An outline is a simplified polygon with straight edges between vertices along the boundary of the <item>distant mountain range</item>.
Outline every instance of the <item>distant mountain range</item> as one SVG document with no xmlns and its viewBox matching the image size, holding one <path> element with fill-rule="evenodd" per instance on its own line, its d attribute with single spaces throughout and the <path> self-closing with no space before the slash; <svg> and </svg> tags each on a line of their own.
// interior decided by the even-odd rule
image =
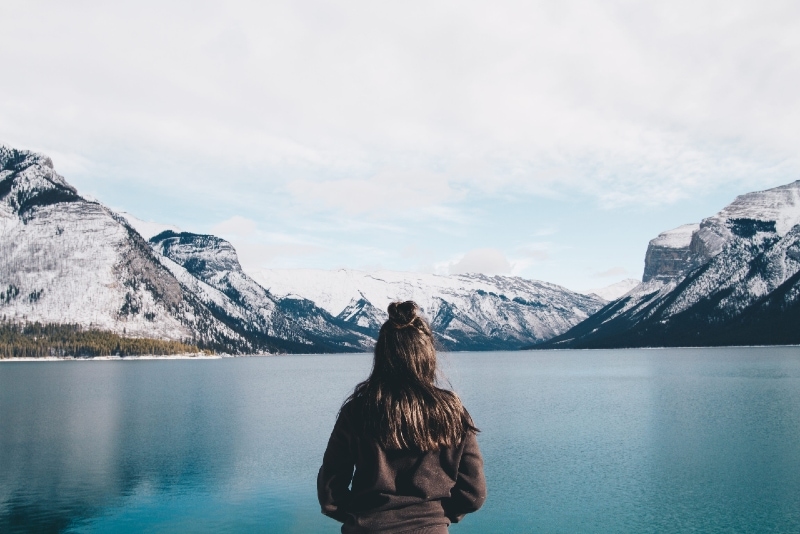
<svg viewBox="0 0 800 534">
<path fill-rule="evenodd" d="M 145 337 L 185 341 L 223 353 L 369 351 L 391 300 L 413 298 L 419 301 L 438 333 L 442 348 L 454 350 L 512 349 L 541 342 L 566 331 L 599 310 L 606 301 L 594 295 L 582 295 L 556 285 L 514 277 L 473 275 L 443 276 L 387 272 L 367 274 L 354 271 L 261 271 L 250 276 L 242 270 L 233 246 L 219 237 L 190 233 L 168 228 L 152 236 L 154 228 L 126 214 L 117 214 L 97 201 L 85 199 L 55 171 L 51 160 L 44 155 L 0 146 L 0 315 L 5 321 L 79 324 L 132 337 Z"/>
<path fill-rule="evenodd" d="M 618 347 L 800 344 L 800 180 L 784 186 L 739 196 L 719 213 L 696 224 L 688 224 L 661 234 L 650 242 L 646 255 L 643 283 L 568 331 L 534 348 L 614 348 Z"/>
<path fill-rule="evenodd" d="M 370 273 L 351 270 L 328 271 L 300 270 L 264 270 L 252 273 L 253 277 L 272 294 L 286 299 L 299 298 L 310 300 L 339 319 L 373 336 L 384 321 L 386 308 L 392 300 L 415 300 L 428 316 L 443 348 L 454 350 L 469 346 L 471 350 L 505 349 L 543 341 L 563 332 L 601 308 L 605 301 L 597 297 L 575 293 L 557 285 L 515 277 L 474 274 L 444 276 L 431 274 L 382 271 Z"/>
</svg>

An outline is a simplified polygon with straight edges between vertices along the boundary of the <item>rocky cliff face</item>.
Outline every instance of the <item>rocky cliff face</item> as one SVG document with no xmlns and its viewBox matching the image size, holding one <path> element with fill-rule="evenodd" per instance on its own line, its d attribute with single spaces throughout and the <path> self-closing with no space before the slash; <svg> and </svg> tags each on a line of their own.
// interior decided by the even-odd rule
<svg viewBox="0 0 800 534">
<path fill-rule="evenodd" d="M 699 229 L 700 224 L 687 224 L 661 234 L 649 243 L 645 258 L 645 266 L 642 282 L 649 282 L 653 280 L 662 280 L 666 281 L 681 278 L 687 274 L 692 264 L 692 258 L 691 243 L 693 234 Z"/>
<path fill-rule="evenodd" d="M 743 195 L 717 214 L 704 220 L 692 233 L 687 258 L 672 270 L 676 276 L 653 276 L 625 297 L 608 305 L 586 321 L 544 345 L 554 347 L 604 347 L 800 343 L 800 329 L 788 319 L 800 314 L 800 289 L 798 283 L 800 266 L 800 181 L 776 188 Z"/>
</svg>

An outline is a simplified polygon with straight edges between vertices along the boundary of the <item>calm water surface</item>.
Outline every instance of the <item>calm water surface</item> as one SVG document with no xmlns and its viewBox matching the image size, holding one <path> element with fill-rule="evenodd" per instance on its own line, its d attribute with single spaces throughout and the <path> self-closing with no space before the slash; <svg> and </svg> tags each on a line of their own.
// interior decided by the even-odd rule
<svg viewBox="0 0 800 534">
<path fill-rule="evenodd" d="M 712 349 L 464 353 L 442 355 L 445 372 L 478 423 L 490 494 L 484 509 L 450 528 L 452 533 L 519 532 L 800 532 L 800 348 Z M 338 524 L 319 514 L 314 481 L 338 407 L 353 385 L 369 373 L 370 355 L 267 357 L 195 361 L 10 362 L 0 364 L 0 532 L 338 532 Z"/>
</svg>

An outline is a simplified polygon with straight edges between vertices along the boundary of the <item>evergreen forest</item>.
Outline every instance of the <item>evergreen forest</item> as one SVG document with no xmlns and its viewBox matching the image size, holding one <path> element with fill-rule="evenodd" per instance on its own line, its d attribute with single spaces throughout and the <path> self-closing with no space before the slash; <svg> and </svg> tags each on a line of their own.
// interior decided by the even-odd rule
<svg viewBox="0 0 800 534">
<path fill-rule="evenodd" d="M 39 323 L 19 324 L 2 321 L 0 325 L 0 359 L 56 357 L 76 357 L 87 358 L 103 356 L 172 355 L 197 353 L 202 352 L 197 346 L 181 342 L 146 338 L 127 338 L 110 332 L 94 329 L 86 329 L 74 324 L 43 324 Z"/>
</svg>

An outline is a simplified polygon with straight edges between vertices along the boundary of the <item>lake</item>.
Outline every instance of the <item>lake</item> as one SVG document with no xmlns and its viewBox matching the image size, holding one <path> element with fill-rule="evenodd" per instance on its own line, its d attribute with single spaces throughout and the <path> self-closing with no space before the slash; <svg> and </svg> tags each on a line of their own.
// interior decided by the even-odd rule
<svg viewBox="0 0 800 534">
<path fill-rule="evenodd" d="M 478 438 L 485 458 L 489 497 L 483 509 L 450 528 L 453 533 L 520 532 L 800 532 L 800 347 L 456 353 L 439 355 L 443 369 L 482 431 Z M 360 355 L 301 355 L 203 360 L 0 362 L 0 532 L 338 532 L 338 523 L 319 514 L 314 481 L 338 407 L 355 383 L 367 376 L 372 356 Z"/>
</svg>

